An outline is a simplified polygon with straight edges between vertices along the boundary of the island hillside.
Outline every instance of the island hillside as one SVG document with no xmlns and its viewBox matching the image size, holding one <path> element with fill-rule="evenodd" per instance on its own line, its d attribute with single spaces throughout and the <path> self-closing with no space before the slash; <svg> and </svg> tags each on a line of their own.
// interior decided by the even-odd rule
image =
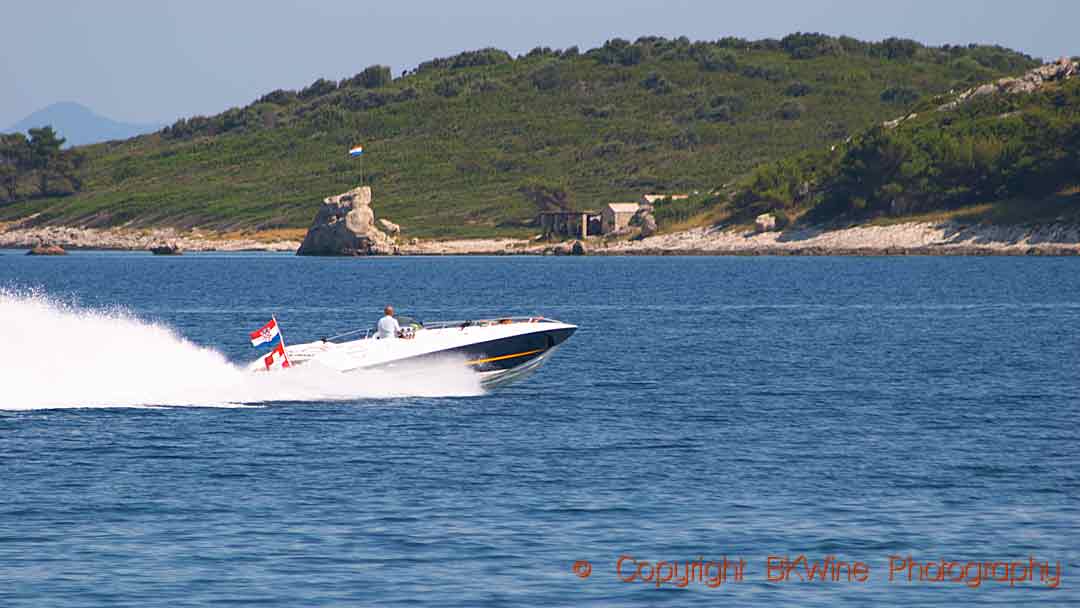
<svg viewBox="0 0 1080 608">
<path fill-rule="evenodd" d="M 276 89 L 251 103 L 213 116 L 184 118 L 157 133 L 63 151 L 20 136 L 4 136 L 0 150 L 0 221 L 22 220 L 24 226 L 163 227 L 217 231 L 277 231 L 307 228 L 322 199 L 364 183 L 373 187 L 379 215 L 396 221 L 410 238 L 525 236 L 537 233 L 534 220 L 538 210 L 597 209 L 610 201 L 635 200 L 644 192 L 699 193 L 675 206 L 657 208 L 662 230 L 728 216 L 736 220 L 762 210 L 783 211 L 799 218 L 820 207 L 822 219 L 872 214 L 899 181 L 891 179 L 836 203 L 834 173 L 851 176 L 854 169 L 836 159 L 869 142 L 867 128 L 937 105 L 941 96 L 1039 66 L 1033 58 L 1001 47 L 972 45 L 932 47 L 899 38 L 873 42 L 814 34 L 794 34 L 779 40 L 722 39 L 707 42 L 649 37 L 632 42 L 616 38 L 593 50 L 538 48 L 518 58 L 492 48 L 429 61 L 395 78 L 387 67 L 371 66 L 350 77 L 318 80 L 298 91 Z M 911 198 L 910 212 L 977 199 L 989 191 L 978 185 L 978 192 Z M 881 137 L 912 138 L 946 115 L 930 113 Z M 998 133 L 1003 140 L 1023 128 L 1028 115 L 1009 121 L 1015 130 Z M 350 159 L 346 151 L 360 143 L 365 151 L 361 159 Z M 823 165 L 821 151 L 840 144 Z M 798 194 L 808 182 L 813 196 Z M 1002 106 L 1001 113 L 1023 110 Z"/>
<path fill-rule="evenodd" d="M 657 213 L 663 217 L 683 219 L 697 213 L 696 224 L 752 224 L 762 214 L 773 217 L 777 228 L 790 228 L 797 224 L 834 228 L 857 224 L 923 221 L 994 224 L 1080 224 L 1080 62 L 1064 59 L 1032 70 L 1018 78 L 1007 78 L 913 103 L 910 112 L 835 143 L 787 158 L 762 164 L 729 189 L 680 204 L 668 200 Z"/>
</svg>

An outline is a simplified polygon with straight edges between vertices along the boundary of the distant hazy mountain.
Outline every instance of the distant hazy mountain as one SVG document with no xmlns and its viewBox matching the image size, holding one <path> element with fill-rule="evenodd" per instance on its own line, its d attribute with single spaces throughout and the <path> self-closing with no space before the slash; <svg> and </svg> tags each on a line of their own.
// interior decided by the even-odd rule
<svg viewBox="0 0 1080 608">
<path fill-rule="evenodd" d="M 7 132 L 25 132 L 29 129 L 50 125 L 66 140 L 68 146 L 82 145 L 111 140 L 126 139 L 134 136 L 159 130 L 165 125 L 157 124 L 136 124 L 119 122 L 96 114 L 91 109 L 74 102 L 55 103 L 33 113 L 4 131 Z"/>
</svg>

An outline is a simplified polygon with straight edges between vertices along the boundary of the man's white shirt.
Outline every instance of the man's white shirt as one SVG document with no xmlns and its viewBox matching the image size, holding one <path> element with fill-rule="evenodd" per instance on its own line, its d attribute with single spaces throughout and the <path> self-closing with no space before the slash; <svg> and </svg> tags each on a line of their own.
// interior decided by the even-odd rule
<svg viewBox="0 0 1080 608">
<path fill-rule="evenodd" d="M 400 328 L 398 321 L 393 316 L 386 315 L 380 319 L 377 325 L 377 338 L 381 339 L 397 337 L 397 333 Z"/>
</svg>

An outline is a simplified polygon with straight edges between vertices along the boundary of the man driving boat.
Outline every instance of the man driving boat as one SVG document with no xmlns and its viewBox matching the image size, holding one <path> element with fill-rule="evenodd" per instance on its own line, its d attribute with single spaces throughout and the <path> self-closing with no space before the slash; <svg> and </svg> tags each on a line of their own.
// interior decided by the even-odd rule
<svg viewBox="0 0 1080 608">
<path fill-rule="evenodd" d="M 378 321 L 376 337 L 380 339 L 392 339 L 398 337 L 400 329 L 399 323 L 394 316 L 394 307 L 387 305 L 384 310 L 384 316 Z"/>
</svg>

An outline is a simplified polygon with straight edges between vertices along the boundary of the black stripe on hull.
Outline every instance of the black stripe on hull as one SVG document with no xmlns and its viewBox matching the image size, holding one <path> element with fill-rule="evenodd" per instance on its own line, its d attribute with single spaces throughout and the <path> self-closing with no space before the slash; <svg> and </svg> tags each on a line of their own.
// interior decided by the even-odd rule
<svg viewBox="0 0 1080 608">
<path fill-rule="evenodd" d="M 414 363 L 448 357 L 463 358 L 472 368 L 479 372 L 508 370 L 533 360 L 568 339 L 574 332 L 576 328 L 559 328 L 466 345 L 456 348 L 417 356 L 374 367 L 383 367 L 401 363 Z"/>
</svg>

